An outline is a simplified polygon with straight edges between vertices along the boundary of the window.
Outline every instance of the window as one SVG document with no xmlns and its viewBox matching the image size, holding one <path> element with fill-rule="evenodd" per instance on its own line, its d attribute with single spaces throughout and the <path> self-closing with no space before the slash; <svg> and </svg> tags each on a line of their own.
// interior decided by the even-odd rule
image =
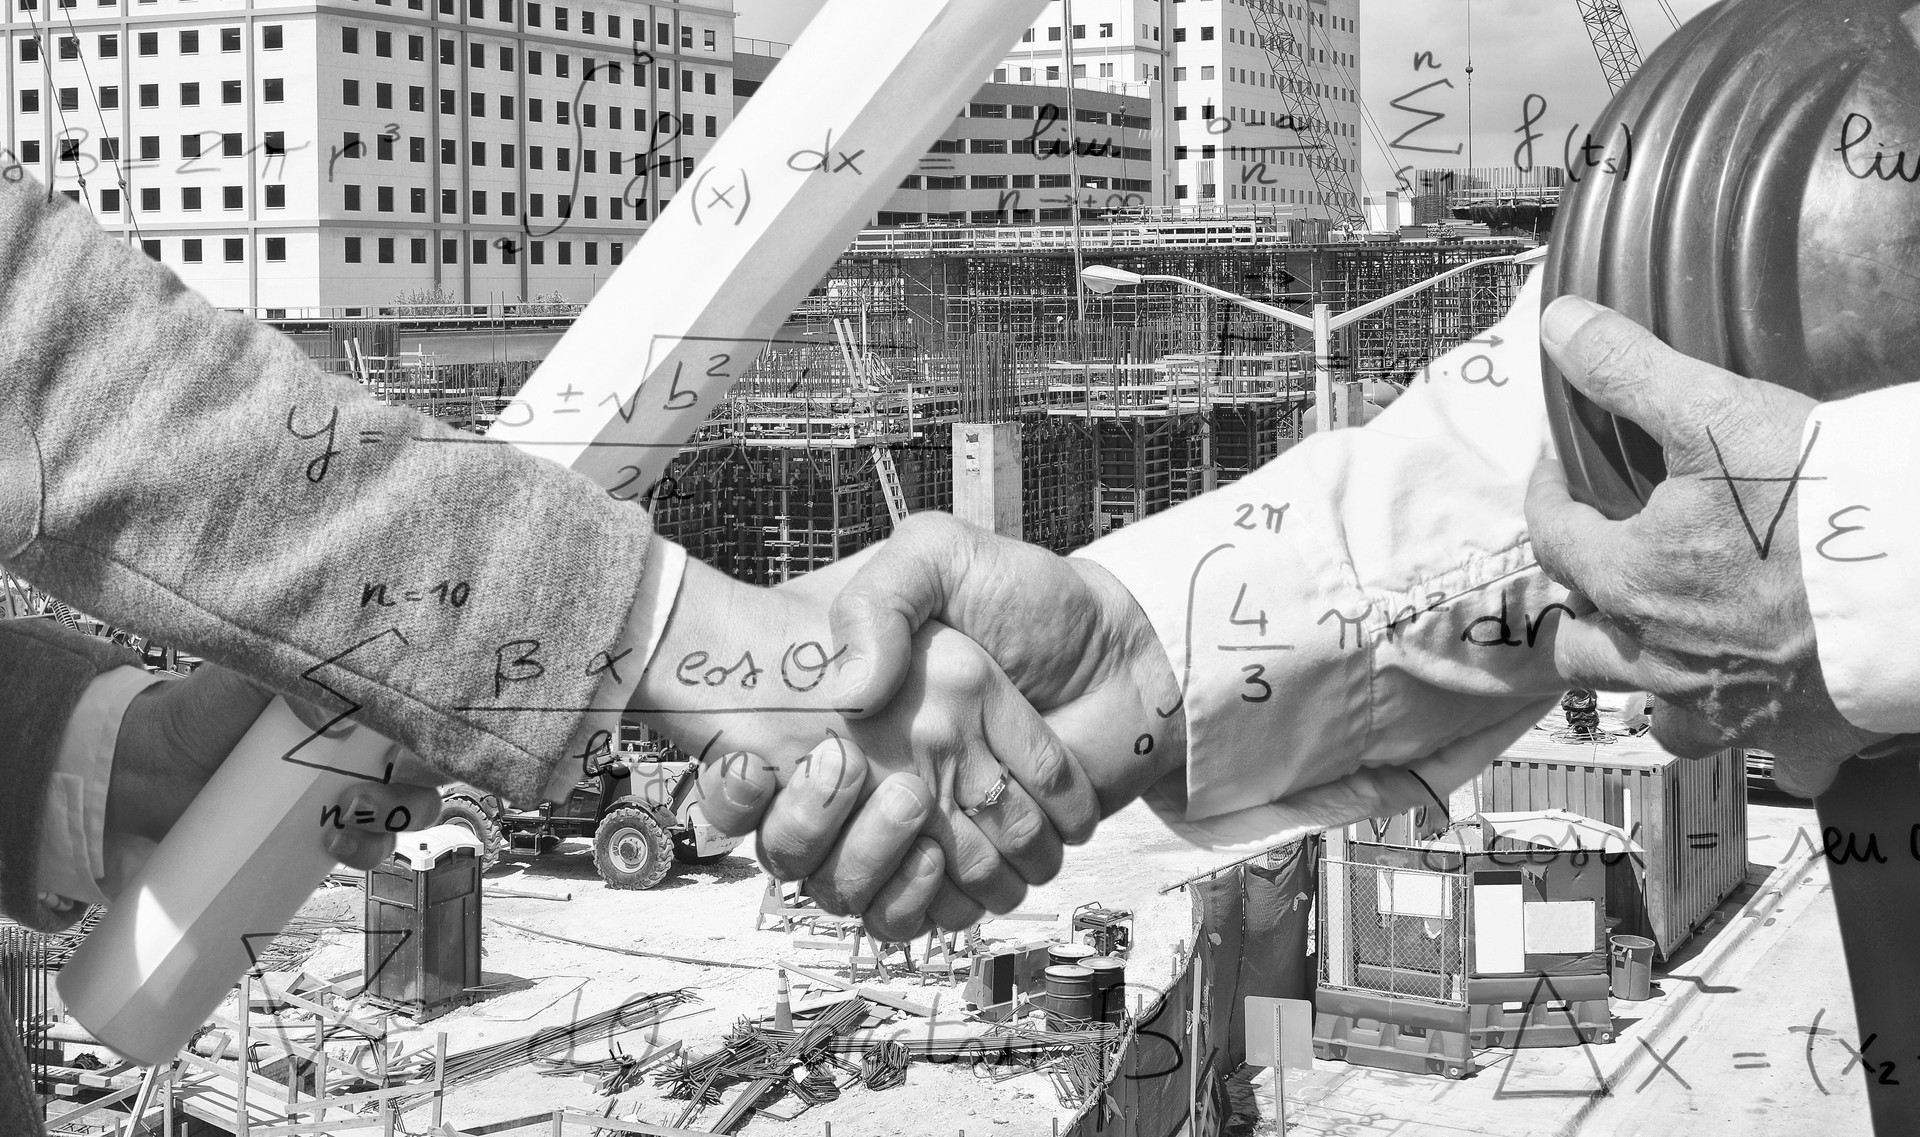
<svg viewBox="0 0 1920 1137">
<path fill-rule="evenodd" d="M 514 52 L 512 48 L 501 46 L 498 50 L 498 69 L 505 71 L 512 71 L 514 64 Z"/>
<path fill-rule="evenodd" d="M 181 83 L 179 89 L 181 106 L 198 106 L 200 102 L 200 91 L 198 83 Z"/>
<path fill-rule="evenodd" d="M 152 259 L 158 262 L 161 258 L 161 242 L 156 239 L 143 239 L 141 243 L 142 251 Z"/>
<path fill-rule="evenodd" d="M 663 45 L 671 43 L 670 26 L 667 22 L 658 22 L 656 25 L 656 42 Z"/>
<path fill-rule="evenodd" d="M 391 237 L 382 237 L 377 239 L 377 263 L 388 264 L 394 263 L 395 239 Z"/>
<path fill-rule="evenodd" d="M 568 55 L 556 52 L 554 59 L 554 76 L 564 78 L 570 77 L 570 59 Z"/>
<path fill-rule="evenodd" d="M 458 113 L 455 103 L 455 92 L 450 89 L 440 89 L 440 112 L 444 115 L 454 115 Z"/>
<path fill-rule="evenodd" d="M 182 260 L 187 263 L 200 263 L 202 259 L 202 241 L 198 239 L 184 239 L 182 243 Z"/>
<path fill-rule="evenodd" d="M 588 219 L 597 219 L 597 206 L 598 198 L 594 196 L 589 195 L 583 197 L 584 217 Z"/>
<path fill-rule="evenodd" d="M 139 105 L 144 108 L 153 108 L 159 106 L 159 84 L 141 84 L 138 89 L 139 99 Z"/>
<path fill-rule="evenodd" d="M 469 43 L 469 67 L 475 69 L 483 69 L 485 65 L 486 54 L 484 45 L 479 43 Z"/>
<path fill-rule="evenodd" d="M 119 90 L 118 86 L 108 86 L 98 89 L 98 101 L 101 109 L 116 109 L 120 106 Z"/>
<path fill-rule="evenodd" d="M 475 215 L 485 215 L 487 211 L 487 190 L 472 190 L 471 195 L 471 212 Z"/>
<path fill-rule="evenodd" d="M 364 147 L 361 141 L 359 133 L 354 131 L 343 132 L 343 141 L 338 153 L 341 158 L 356 159 L 364 156 Z"/>
<path fill-rule="evenodd" d="M 1060 67 L 1056 65 L 1048 65 L 1045 69 L 1045 79 L 1050 82 L 1058 81 L 1060 78 Z"/>
<path fill-rule="evenodd" d="M 384 82 L 376 83 L 376 109 L 393 109 L 393 84 Z"/>
<path fill-rule="evenodd" d="M 1177 43 L 1186 41 L 1186 28 L 1182 27 L 1175 27 L 1173 34 L 1173 40 Z"/>
<path fill-rule="evenodd" d="M 409 192 L 409 204 L 410 212 L 417 214 L 424 214 L 427 210 L 426 190 L 421 187 L 412 187 Z"/>
<path fill-rule="evenodd" d="M 1176 105 L 1174 108 L 1174 119 L 1177 121 L 1182 121 L 1187 119 L 1187 107 L 1184 105 Z"/>
<path fill-rule="evenodd" d="M 228 262 L 240 262 L 244 260 L 244 238 L 225 238 L 223 242 L 223 252 L 224 260 Z"/>
<path fill-rule="evenodd" d="M 344 208 L 348 211 L 360 211 L 362 207 L 361 187 L 356 184 L 349 184 L 344 186 Z"/>
<path fill-rule="evenodd" d="M 531 144 L 528 148 L 528 169 L 543 169 L 543 147 Z"/>
<path fill-rule="evenodd" d="M 455 43 L 449 39 L 443 39 L 439 41 L 440 53 L 440 64 L 450 66 L 455 63 Z"/>
<path fill-rule="evenodd" d="M 613 196 L 609 198 L 609 219 L 617 221 L 623 220 L 623 202 L 621 198 L 617 196 Z"/>
<path fill-rule="evenodd" d="M 529 49 L 526 53 L 526 65 L 528 73 L 532 75 L 539 75 L 543 73 L 542 54 L 538 51 Z"/>
<path fill-rule="evenodd" d="M 1114 34 L 1114 23 L 1101 23 L 1099 26 L 1099 38 L 1113 38 Z"/>
<path fill-rule="evenodd" d="M 1052 26 L 1048 28 L 1048 40 L 1051 42 L 1057 42 L 1061 40 L 1061 35 L 1062 29 L 1058 26 Z"/>
<path fill-rule="evenodd" d="M 181 191 L 181 206 L 183 210 L 192 211 L 197 211 L 201 209 L 202 201 L 201 189 L 197 187 L 183 187 Z"/>
<path fill-rule="evenodd" d="M 458 264 L 458 240 L 454 238 L 443 238 L 441 242 L 441 259 L 443 264 Z M 529 8 L 534 7 L 529 4 Z"/>
<path fill-rule="evenodd" d="M 1101 77 L 1114 77 L 1114 63 L 1101 63 L 1099 66 L 1099 73 Z"/>
<path fill-rule="evenodd" d="M 139 157 L 141 161 L 158 161 L 160 157 L 160 136 L 141 136 L 139 140 Z"/>
<path fill-rule="evenodd" d="M 514 96 L 502 95 L 499 98 L 499 117 L 504 120 L 514 120 Z"/>
<path fill-rule="evenodd" d="M 283 48 L 283 25 L 262 25 L 260 29 L 261 35 L 261 46 L 263 50 L 279 50 Z"/>
<path fill-rule="evenodd" d="M 264 187 L 264 201 L 266 208 L 273 209 L 285 208 L 286 201 L 285 184 L 269 184 Z"/>
<path fill-rule="evenodd" d="M 408 60 L 413 61 L 424 61 L 425 57 L 424 50 L 424 37 L 419 35 L 409 35 L 408 40 Z"/>
<path fill-rule="evenodd" d="M 390 213 L 394 211 L 394 197 L 393 186 L 376 186 L 376 207 L 378 211 Z"/>
<path fill-rule="evenodd" d="M 137 37 L 137 49 L 139 56 L 158 56 L 158 32 L 140 32 Z M 23 41 L 23 59 L 26 54 L 24 50 L 32 41 Z"/>
<path fill-rule="evenodd" d="M 529 206 L 528 210 L 531 217 L 538 218 L 544 216 L 544 195 L 532 192 L 529 196 Z M 537 256 L 534 263 L 540 263 Z"/>
<path fill-rule="evenodd" d="M 409 110 L 416 112 L 425 111 L 424 88 L 417 86 L 409 86 Z"/>
<path fill-rule="evenodd" d="M 222 133 L 222 156 L 227 157 L 238 157 L 243 155 L 243 136 L 237 132 Z"/>
<path fill-rule="evenodd" d="M 22 113 L 39 113 L 39 97 L 40 93 L 38 89 L 21 89 L 19 93 L 19 105 Z"/>
<path fill-rule="evenodd" d="M 705 29 L 703 32 L 703 45 L 705 50 L 709 52 L 713 52 L 717 51 L 717 32 L 713 29 Z M 613 263 L 619 263 L 617 259 Z M 616 244 L 615 248 L 619 248 Z"/>
<path fill-rule="evenodd" d="M 226 105 L 240 104 L 243 100 L 243 85 L 241 80 L 229 80 L 221 82 L 222 103 Z"/>
<path fill-rule="evenodd" d="M 361 237 L 345 237 L 343 243 L 343 258 L 346 263 L 356 264 L 361 263 Z"/>
<path fill-rule="evenodd" d="M 711 95 L 717 93 L 717 76 L 713 73 L 704 73 L 703 77 L 704 81 L 704 93 Z"/>
<path fill-rule="evenodd" d="M 268 78 L 263 80 L 263 102 L 276 103 L 283 102 L 285 87 L 283 78 Z"/>
<path fill-rule="evenodd" d="M 693 29 L 689 26 L 682 25 L 679 30 L 680 32 L 680 46 L 686 49 L 690 49 L 694 46 L 693 39 Z"/>
<path fill-rule="evenodd" d="M 582 104 L 580 110 L 581 124 L 586 127 L 594 127 L 596 123 L 596 106 L 592 104 Z"/>
<path fill-rule="evenodd" d="M 717 137 L 717 117 L 710 115 L 705 117 L 705 135 L 708 137 Z"/>
<path fill-rule="evenodd" d="M 611 242 L 609 248 L 610 255 L 609 258 L 610 264 L 617 266 L 621 264 L 623 260 L 623 249 L 624 247 L 622 242 Z"/>
<path fill-rule="evenodd" d="M 568 16 L 568 9 L 556 5 L 553 11 L 553 26 L 555 30 L 568 30 L 569 23 Z"/>
<path fill-rule="evenodd" d="M 972 139 L 969 143 L 969 152 L 975 154 L 1006 154 L 1008 139 Z"/>
<path fill-rule="evenodd" d="M 286 258 L 286 237 L 266 237 L 265 242 L 265 259 L 270 262 L 284 262 Z"/>
<path fill-rule="evenodd" d="M 1211 65 L 1206 65 L 1201 67 L 1201 79 L 1205 81 L 1214 79 L 1216 68 Z"/>
<path fill-rule="evenodd" d="M 20 153 L 21 161 L 25 163 L 38 163 L 40 159 L 40 141 L 32 139 L 23 139 L 20 143 Z"/>
<path fill-rule="evenodd" d="M 616 14 L 608 14 L 606 23 L 607 27 L 607 34 L 610 38 L 617 39 L 621 38 L 621 17 Z"/>
<path fill-rule="evenodd" d="M 500 212 L 502 216 L 513 216 L 516 211 L 516 194 L 511 191 L 503 191 L 501 195 Z"/>
<path fill-rule="evenodd" d="M 558 254 L 558 263 L 562 265 L 570 265 L 572 262 L 571 251 L 571 243 L 566 241 L 557 242 Z"/>
<path fill-rule="evenodd" d="M 201 144 L 201 135 L 197 133 L 181 136 L 180 151 L 182 159 L 190 159 L 199 157 L 202 153 Z"/>
<path fill-rule="evenodd" d="M 1203 41 L 1212 41 L 1215 37 L 1215 26 L 1208 25 L 1200 28 L 1201 33 L 1200 38 Z"/>
<path fill-rule="evenodd" d="M 359 50 L 358 41 L 358 28 L 351 26 L 342 26 L 341 31 L 341 49 L 343 53 L 357 54 Z"/>
<path fill-rule="evenodd" d="M 478 92 L 471 92 L 469 102 L 469 117 L 481 118 L 485 117 L 485 94 Z"/>
<path fill-rule="evenodd" d="M 470 146 L 470 164 L 474 166 L 486 166 L 486 144 L 482 141 L 471 141 Z"/>
<path fill-rule="evenodd" d="M 374 35 L 375 53 L 377 57 L 392 58 L 393 48 L 392 33 L 385 30 L 376 30 Z"/>
<path fill-rule="evenodd" d="M 537 27 L 541 26 L 541 5 L 537 3 L 527 3 L 526 8 L 526 23 L 530 26 Z"/>
<path fill-rule="evenodd" d="M 1034 42 L 1035 36 L 1032 28 L 1029 28 L 1022 32 L 1021 42 L 1026 43 Z"/>
<path fill-rule="evenodd" d="M 558 148 L 555 153 L 556 159 L 556 169 L 560 171 L 570 171 L 571 150 L 567 148 Z"/>
<path fill-rule="evenodd" d="M 415 238 L 410 240 L 410 262 L 416 264 L 425 264 L 427 257 L 427 243 L 425 239 Z"/>
<path fill-rule="evenodd" d="M 73 87 L 63 87 L 58 90 L 58 104 L 61 111 L 74 111 L 79 109 L 78 89 Z"/>
<path fill-rule="evenodd" d="M 595 13 L 583 10 L 581 14 L 581 30 L 584 35 L 596 35 L 595 24 Z"/>
<path fill-rule="evenodd" d="M 667 90 L 671 88 L 671 69 L 663 66 L 657 68 L 657 87 L 663 90 Z"/>
<path fill-rule="evenodd" d="M 64 36 L 58 39 L 58 57 L 62 60 L 77 60 L 80 55 L 78 37 Z"/>
<path fill-rule="evenodd" d="M 100 203 L 100 210 L 105 213 L 117 213 L 121 211 L 121 200 L 119 188 L 105 188 L 101 190 Z"/>
<path fill-rule="evenodd" d="M 441 190 L 441 213 L 446 214 L 457 214 L 459 210 L 457 191 L 449 188 Z"/>
<path fill-rule="evenodd" d="M 1074 40 L 1086 38 L 1086 30 L 1085 25 L 1075 24 L 1072 31 Z"/>
<path fill-rule="evenodd" d="M 483 239 L 473 239 L 471 243 L 471 263 L 478 265 L 487 263 L 487 242 Z M 556 14 L 564 9 L 556 9 Z"/>
<path fill-rule="evenodd" d="M 530 245 L 530 263 L 534 265 L 541 265 L 545 263 L 545 245 L 543 241 L 532 241 Z"/>
<path fill-rule="evenodd" d="M 37 38 L 29 37 L 20 40 L 20 49 L 19 54 L 22 62 L 36 62 L 39 58 L 39 42 Z"/>
<path fill-rule="evenodd" d="M 555 112 L 555 123 L 563 125 L 569 124 L 571 104 L 564 101 L 557 101 L 554 108 Z"/>
<path fill-rule="evenodd" d="M 98 36 L 97 45 L 98 57 L 104 59 L 118 57 L 119 40 L 117 35 L 104 34 Z"/>
<path fill-rule="evenodd" d="M 595 242 L 584 242 L 585 262 L 588 265 L 598 265 L 598 244 Z"/>
</svg>

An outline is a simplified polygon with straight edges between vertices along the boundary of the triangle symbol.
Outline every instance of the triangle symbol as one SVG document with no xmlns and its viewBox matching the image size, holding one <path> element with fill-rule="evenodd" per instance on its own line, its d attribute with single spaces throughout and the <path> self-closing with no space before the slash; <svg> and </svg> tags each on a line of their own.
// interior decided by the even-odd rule
<svg viewBox="0 0 1920 1137">
<path fill-rule="evenodd" d="M 1589 1043 L 1582 1041 L 1578 1047 L 1593 1073 L 1598 1088 L 1585 1090 L 1569 1089 L 1507 1090 L 1507 1082 L 1515 1063 L 1510 1061 L 1501 1064 L 1501 1076 L 1493 1094 L 1493 1100 L 1594 1098 L 1610 1096 L 1611 1090 Z M 1549 976 L 1539 976 L 1529 1000 L 1530 1005 L 1550 1000 L 1559 1001 L 1558 993 Z M 1523 1025 L 1512 1047 L 1517 1053 L 1532 1022 Z M 1565 1015 L 1568 1026 L 1577 1028 L 1577 1021 L 1570 1006 L 1556 1013 Z"/>
</svg>

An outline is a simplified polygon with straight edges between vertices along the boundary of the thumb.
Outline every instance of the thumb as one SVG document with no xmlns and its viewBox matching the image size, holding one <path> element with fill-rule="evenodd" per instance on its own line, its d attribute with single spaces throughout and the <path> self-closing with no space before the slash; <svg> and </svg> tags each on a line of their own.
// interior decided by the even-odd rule
<svg viewBox="0 0 1920 1137">
<path fill-rule="evenodd" d="M 877 713 L 892 700 L 907 677 L 912 636 L 924 623 L 947 607 L 951 593 L 944 573 L 958 546 L 956 541 L 942 539 L 937 531 L 947 528 L 934 514 L 917 514 L 905 520 L 835 598 L 829 612 L 832 639 L 841 653 L 838 666 L 838 698 L 844 714 L 854 719 Z"/>
<path fill-rule="evenodd" d="M 1543 311 L 1540 332 L 1542 346 L 1569 382 L 1604 410 L 1634 421 L 1668 452 L 1688 448 L 1701 436 L 1696 411 L 1703 397 L 1712 398 L 1731 373 L 1675 351 L 1651 332 L 1619 313 L 1571 294 L 1557 299 Z"/>
</svg>

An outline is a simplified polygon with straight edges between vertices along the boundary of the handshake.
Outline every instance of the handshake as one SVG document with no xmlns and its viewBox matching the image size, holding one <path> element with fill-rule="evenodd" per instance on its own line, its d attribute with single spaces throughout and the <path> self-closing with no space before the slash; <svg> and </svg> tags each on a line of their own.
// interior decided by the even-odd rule
<svg viewBox="0 0 1920 1137">
<path fill-rule="evenodd" d="M 691 563 L 669 629 L 633 702 L 637 716 L 696 747 L 707 747 L 699 785 L 707 821 L 733 835 L 757 830 L 759 860 L 779 880 L 802 879 L 827 911 L 863 917 L 872 935 L 891 942 L 970 925 L 988 911 L 1006 912 L 1061 869 L 1064 845 L 1086 842 L 1100 821 L 1185 764 L 1181 693 L 1160 640 L 1130 593 L 1101 566 L 989 534 L 939 513 L 908 518 L 885 544 L 776 589 L 750 589 Z M 743 627 L 766 649 L 739 645 Z M 783 630 L 784 652 L 766 634 Z"/>
</svg>

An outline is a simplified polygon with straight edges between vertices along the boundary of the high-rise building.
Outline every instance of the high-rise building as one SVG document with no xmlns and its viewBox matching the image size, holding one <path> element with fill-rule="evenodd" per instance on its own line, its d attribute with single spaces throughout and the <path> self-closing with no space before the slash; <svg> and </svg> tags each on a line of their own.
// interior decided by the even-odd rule
<svg viewBox="0 0 1920 1137">
<path fill-rule="evenodd" d="M 267 310 L 391 304 L 400 292 L 439 288 L 461 303 L 507 302 L 554 292 L 583 302 L 619 262 L 732 119 L 732 0 L 597 0 L 589 5 L 533 0 L 320 0 L 313 4 L 211 0 L 4 0 L 0 174 L 17 168 L 75 200 L 221 306 Z"/>
<path fill-rule="evenodd" d="M 1359 0 L 1055 0 L 1008 54 L 1002 77 L 1019 82 L 1065 82 L 1067 47 L 1073 47 L 1072 71 L 1081 86 L 1125 82 L 1144 85 L 1151 104 L 1166 205 L 1206 213 L 1281 207 L 1303 217 L 1339 218 L 1344 211 L 1321 201 L 1304 135 L 1296 128 L 1296 112 L 1262 44 L 1253 4 L 1268 5 L 1294 36 L 1294 48 L 1336 151 L 1326 159 L 1340 163 L 1358 188 L 1360 121 Z"/>
</svg>

